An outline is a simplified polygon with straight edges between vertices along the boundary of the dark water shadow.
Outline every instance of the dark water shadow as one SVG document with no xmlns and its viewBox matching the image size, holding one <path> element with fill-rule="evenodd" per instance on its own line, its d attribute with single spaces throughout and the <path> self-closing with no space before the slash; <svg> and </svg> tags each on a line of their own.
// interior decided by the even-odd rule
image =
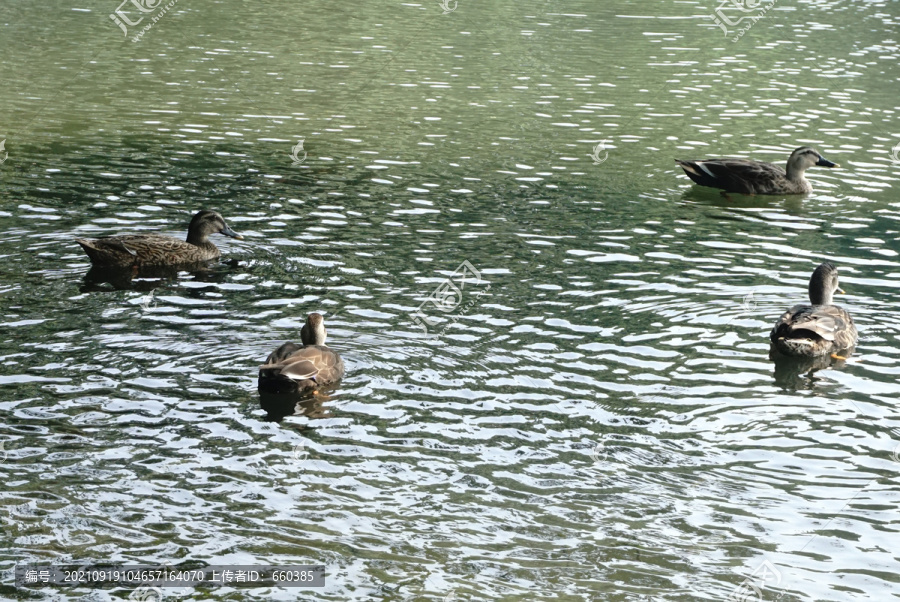
<svg viewBox="0 0 900 602">
<path fill-rule="evenodd" d="M 728 193 L 724 196 L 719 189 L 699 186 L 693 186 L 683 192 L 680 201 L 688 203 L 725 208 L 739 208 L 758 209 L 782 207 L 789 213 L 793 213 L 801 211 L 806 195 L 749 195 L 737 193 Z"/>
<path fill-rule="evenodd" d="M 786 356 L 770 345 L 769 359 L 774 362 L 774 378 L 777 385 L 783 389 L 791 391 L 804 390 L 814 390 L 823 380 L 815 374 L 819 371 L 832 368 L 840 369 L 844 367 L 846 363 L 845 359 L 837 359 L 828 354 L 814 357 L 804 357 Z M 849 358 L 855 349 L 851 348 L 835 353 L 842 358 Z"/>
<path fill-rule="evenodd" d="M 177 280 L 180 273 L 187 272 L 197 281 L 214 283 L 222 281 L 238 267 L 239 263 L 235 258 L 223 262 L 217 261 L 165 266 L 122 267 L 92 266 L 85 275 L 83 283 L 80 288 L 81 292 L 109 291 L 111 286 L 113 290 L 132 290 L 147 292 L 157 289 L 160 280 Z"/>
<path fill-rule="evenodd" d="M 325 405 L 333 399 L 332 393 L 336 390 L 337 386 L 331 386 L 299 392 L 276 392 L 260 390 L 260 407 L 267 412 L 266 420 L 280 423 L 286 416 L 306 416 L 312 419 L 319 419 L 331 417 L 331 410 Z"/>
</svg>

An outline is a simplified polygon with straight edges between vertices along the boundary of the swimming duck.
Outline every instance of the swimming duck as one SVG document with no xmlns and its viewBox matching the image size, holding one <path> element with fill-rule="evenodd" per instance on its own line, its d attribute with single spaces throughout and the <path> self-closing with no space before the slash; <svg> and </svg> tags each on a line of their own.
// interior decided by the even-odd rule
<svg viewBox="0 0 900 602">
<path fill-rule="evenodd" d="M 228 227 L 223 218 L 218 212 L 203 210 L 194 215 L 189 226 L 186 242 L 172 237 L 156 234 L 138 234 L 107 237 L 95 239 L 74 239 L 80 244 L 95 266 L 112 267 L 136 267 L 144 265 L 170 265 L 196 263 L 218 258 L 220 253 L 216 246 L 207 239 L 211 233 L 219 233 L 237 239 L 243 238 Z"/>
<path fill-rule="evenodd" d="M 292 342 L 285 343 L 269 355 L 264 365 L 259 368 L 258 388 L 261 392 L 278 393 L 294 393 L 330 384 L 340 380 L 344 373 L 344 364 L 339 355 L 325 345 L 326 333 L 323 316 L 317 313 L 310 313 L 301 331 L 302 347 Z"/>
<path fill-rule="evenodd" d="M 838 286 L 838 275 L 836 267 L 829 261 L 818 266 L 813 273 L 809 285 L 810 305 L 798 305 L 785 312 L 776 323 L 770 334 L 770 339 L 774 348 L 786 356 L 817 356 L 829 354 L 838 359 L 846 359 L 835 352 L 853 349 L 856 343 L 858 335 L 857 330 L 849 313 L 841 307 L 832 304 L 832 298 L 835 291 L 843 292 Z"/>
<path fill-rule="evenodd" d="M 691 180 L 703 186 L 723 189 L 725 193 L 730 192 L 746 194 L 763 194 L 774 195 L 803 194 L 812 192 L 812 187 L 803 174 L 811 166 L 839 167 L 839 165 L 826 159 L 816 150 L 810 147 L 800 147 L 793 151 L 787 162 L 786 170 L 772 163 L 743 159 L 676 160 Z"/>
</svg>

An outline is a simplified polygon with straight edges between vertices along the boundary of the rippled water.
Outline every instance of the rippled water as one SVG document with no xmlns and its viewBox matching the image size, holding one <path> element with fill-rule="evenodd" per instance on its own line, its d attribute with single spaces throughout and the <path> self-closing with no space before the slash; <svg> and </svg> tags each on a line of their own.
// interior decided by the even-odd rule
<svg viewBox="0 0 900 602">
<path fill-rule="evenodd" d="M 711 21 L 714 2 L 472 2 L 374 3 L 179 2 L 134 43 L 109 18 L 116 2 L 63 5 L 8 0 L 0 7 L 4 60 L 1 254 L 2 328 L 0 495 L 2 597 L 27 599 L 12 586 L 11 567 L 21 561 L 206 562 L 212 564 L 325 564 L 325 589 L 164 591 L 167 600 L 723 600 L 729 598 L 793 601 L 898 599 L 899 385 L 897 150 L 898 5 L 888 1 L 778 2 L 735 43 Z M 85 277 L 90 264 L 72 238 L 128 231 L 161 231 L 181 236 L 193 211 L 217 208 L 245 240 L 216 239 L 224 258 L 206 271 L 111 282 Z M 777 373 L 768 358 L 768 330 L 784 309 L 805 299 L 809 273 L 826 257 L 836 263 L 862 338 L 855 356 L 826 370 Z M 806 197 L 724 197 L 690 185 L 672 159 L 730 155 L 782 162 L 800 144 L 812 144 L 843 169 L 809 171 L 816 192 Z M 326 315 L 330 345 L 344 356 L 348 372 L 340 386 L 311 400 L 260 405 L 256 369 L 276 345 L 294 338 L 311 310 Z M 481 274 L 462 289 L 462 304 L 425 335 L 410 315 L 465 260 Z M 41 590 L 33 599 L 99 600 L 128 598 L 131 590 Z"/>
</svg>

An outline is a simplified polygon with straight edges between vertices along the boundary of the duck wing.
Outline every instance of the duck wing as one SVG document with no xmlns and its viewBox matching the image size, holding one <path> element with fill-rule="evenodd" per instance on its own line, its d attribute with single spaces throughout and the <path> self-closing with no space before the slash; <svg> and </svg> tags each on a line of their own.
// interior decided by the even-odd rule
<svg viewBox="0 0 900 602">
<path fill-rule="evenodd" d="M 76 238 L 75 240 L 83 249 L 94 264 L 131 264 L 135 262 L 138 256 L 137 251 L 131 248 L 123 241 L 117 238 L 86 239 Z"/>
<path fill-rule="evenodd" d="M 121 245 L 134 251 L 141 260 L 148 263 L 153 259 L 159 259 L 161 263 L 166 263 L 170 257 L 185 258 L 193 259 L 199 249 L 196 245 L 169 236 L 150 234 L 144 235 L 131 235 L 110 237 L 114 244 Z"/>
<path fill-rule="evenodd" d="M 741 159 L 676 160 L 676 161 L 690 178 L 696 183 L 705 186 L 722 189 L 728 192 L 748 194 L 765 194 L 777 189 L 779 183 L 786 179 L 786 173 L 782 168 L 770 163 Z"/>
<path fill-rule="evenodd" d="M 153 234 L 138 234 L 107 237 L 96 239 L 76 239 L 94 264 L 101 265 L 164 264 L 189 263 L 215 258 L 218 254 L 209 251 L 204 247 L 200 247 L 172 237 Z"/>
<path fill-rule="evenodd" d="M 818 338 L 831 342 L 836 349 L 845 349 L 854 346 L 857 340 L 857 331 L 849 313 L 841 307 L 833 305 L 823 306 L 795 306 L 783 314 L 776 324 L 771 333 L 770 337 L 773 342 L 780 338 Z"/>
<path fill-rule="evenodd" d="M 317 345 L 301 347 L 293 343 L 286 343 L 268 356 L 266 364 L 260 366 L 259 379 L 284 378 L 296 381 L 311 381 L 303 385 L 308 386 L 322 385 L 335 382 L 343 376 L 344 370 L 343 362 L 339 355 L 325 345 Z"/>
<path fill-rule="evenodd" d="M 319 371 L 314 362 L 301 357 L 291 358 L 276 364 L 266 364 L 260 367 L 261 373 L 267 373 L 272 376 L 276 375 L 293 380 L 315 380 Z"/>
<path fill-rule="evenodd" d="M 830 305 L 824 307 L 822 311 L 832 317 L 835 325 L 833 332 L 833 340 L 835 348 L 840 349 L 848 349 L 856 346 L 858 339 L 858 332 L 852 318 L 848 312 L 839 306 Z"/>
</svg>

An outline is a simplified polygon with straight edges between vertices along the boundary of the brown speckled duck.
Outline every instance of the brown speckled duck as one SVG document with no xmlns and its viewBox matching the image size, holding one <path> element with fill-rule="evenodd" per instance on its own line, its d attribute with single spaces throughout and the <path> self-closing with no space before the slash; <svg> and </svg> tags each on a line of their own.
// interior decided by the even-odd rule
<svg viewBox="0 0 900 602">
<path fill-rule="evenodd" d="M 302 346 L 289 342 L 282 345 L 268 356 L 266 363 L 259 368 L 258 388 L 260 392 L 273 393 L 294 393 L 331 384 L 341 379 L 344 373 L 344 364 L 339 355 L 325 345 L 326 333 L 323 317 L 317 313 L 310 313 L 301 331 Z"/>
<path fill-rule="evenodd" d="M 216 246 L 207 239 L 211 233 L 219 233 L 237 239 L 243 238 L 229 228 L 220 213 L 204 210 L 194 215 L 189 226 L 186 242 L 160 234 L 142 234 L 124 235 L 92 239 L 74 239 L 80 244 L 94 266 L 109 267 L 131 267 L 188 264 L 206 261 L 218 258 L 220 253 Z"/>
<path fill-rule="evenodd" d="M 846 359 L 837 352 L 851 351 L 856 344 L 858 336 L 857 330 L 849 313 L 841 307 L 832 304 L 832 298 L 835 291 L 843 292 L 838 286 L 838 275 L 836 267 L 828 261 L 818 266 L 812 275 L 809 285 L 809 294 L 811 305 L 799 305 L 791 308 L 779 318 L 770 334 L 771 343 L 776 350 L 784 355 L 809 357 L 829 354 L 838 359 Z"/>
<path fill-rule="evenodd" d="M 743 159 L 676 160 L 691 180 L 703 186 L 723 189 L 725 193 L 730 192 L 754 195 L 754 194 L 777 195 L 804 194 L 812 192 L 812 187 L 803 174 L 811 166 L 839 167 L 839 165 L 827 160 L 816 150 L 810 147 L 801 147 L 794 150 L 787 162 L 786 170 L 772 163 Z"/>
</svg>

